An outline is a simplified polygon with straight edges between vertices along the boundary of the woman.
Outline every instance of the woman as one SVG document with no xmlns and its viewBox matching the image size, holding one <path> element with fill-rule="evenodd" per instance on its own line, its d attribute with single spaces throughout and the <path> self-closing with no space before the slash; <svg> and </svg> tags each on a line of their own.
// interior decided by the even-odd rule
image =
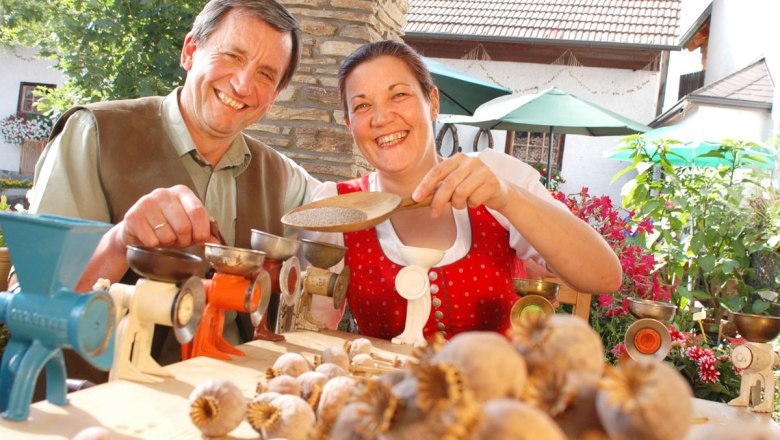
<svg viewBox="0 0 780 440">
<path fill-rule="evenodd" d="M 339 72 L 339 85 L 345 123 L 362 154 L 376 170 L 366 177 L 340 183 L 326 182 L 318 190 L 315 199 L 356 191 L 386 191 L 420 200 L 432 194 L 433 198 L 429 207 L 397 212 L 388 220 L 368 230 L 339 234 L 303 233 L 306 237 L 321 241 L 342 242 L 348 248 L 344 263 L 352 269 L 347 299 L 361 334 L 389 339 L 404 331 L 406 302 L 394 289 L 395 274 L 407 264 L 398 250 L 403 245 L 444 250 L 446 255 L 429 273 L 432 301 L 431 314 L 424 330 L 426 337 L 437 331 L 448 337 L 465 330 L 491 330 L 503 332 L 510 327 L 509 312 L 517 297 L 512 288 L 511 269 L 516 259 L 532 259 L 553 272 L 577 290 L 597 293 L 617 290 L 622 279 L 618 258 L 600 235 L 553 199 L 539 181 L 539 175 L 534 169 L 518 160 L 492 150 L 484 151 L 475 156 L 459 154 L 445 160 L 436 155 L 433 127 L 439 108 L 439 94 L 420 56 L 403 42 L 383 41 L 364 45 L 346 58 Z M 331 327 L 339 315 L 332 312 L 324 319 Z M 322 318 L 327 308 L 320 306 L 315 312 Z"/>
</svg>

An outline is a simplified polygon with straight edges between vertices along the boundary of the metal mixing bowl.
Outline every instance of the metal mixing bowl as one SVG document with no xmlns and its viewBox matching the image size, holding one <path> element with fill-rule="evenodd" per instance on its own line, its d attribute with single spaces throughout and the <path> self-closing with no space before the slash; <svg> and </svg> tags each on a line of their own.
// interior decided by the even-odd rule
<svg viewBox="0 0 780 440">
<path fill-rule="evenodd" d="M 780 317 L 756 315 L 752 314 L 733 312 L 732 317 L 733 321 L 740 335 L 749 341 L 761 343 L 769 342 L 776 338 L 780 332 Z"/>
<path fill-rule="evenodd" d="M 331 267 L 338 263 L 344 256 L 347 249 L 346 247 L 334 244 L 305 239 L 300 239 L 303 249 L 304 256 L 309 263 L 316 267 L 326 269 Z"/>
<path fill-rule="evenodd" d="M 141 277 L 154 280 L 174 283 L 179 282 L 199 273 L 202 269 L 202 258 L 179 250 L 163 248 L 156 248 L 128 245 L 127 250 L 127 258 L 129 266 Z"/>
<path fill-rule="evenodd" d="M 278 236 L 255 229 L 251 229 L 251 245 L 252 249 L 264 252 L 267 258 L 278 260 L 285 260 L 296 254 L 299 250 L 301 245 L 299 241 Z"/>
<path fill-rule="evenodd" d="M 517 278 L 513 278 L 513 286 L 515 291 L 519 296 L 532 295 L 539 295 L 550 301 L 556 300 L 560 288 L 560 284 L 554 282 L 542 280 Z"/>
<path fill-rule="evenodd" d="M 215 270 L 221 273 L 237 275 L 250 275 L 262 266 L 265 258 L 265 253 L 259 251 L 239 248 L 210 243 L 206 243 L 205 250 L 205 255 L 208 262 Z"/>
<path fill-rule="evenodd" d="M 633 297 L 629 297 L 628 300 L 629 312 L 635 317 L 639 319 L 648 318 L 655 319 L 662 322 L 668 322 L 672 320 L 678 307 L 672 304 Z"/>
</svg>

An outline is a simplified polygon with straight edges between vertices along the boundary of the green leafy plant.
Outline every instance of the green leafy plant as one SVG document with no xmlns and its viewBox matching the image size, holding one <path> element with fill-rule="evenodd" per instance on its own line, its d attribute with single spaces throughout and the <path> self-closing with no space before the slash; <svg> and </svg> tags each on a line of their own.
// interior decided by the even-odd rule
<svg viewBox="0 0 780 440">
<path fill-rule="evenodd" d="M 23 189 L 28 188 L 26 189 L 32 188 L 33 181 L 28 180 L 4 179 L 0 179 L 0 189 L 11 188 L 19 188 Z"/>
<path fill-rule="evenodd" d="M 717 323 L 723 318 L 727 310 L 760 313 L 768 310 L 764 300 L 756 297 L 754 288 L 746 282 L 755 271 L 751 264 L 751 255 L 760 252 L 777 253 L 777 239 L 760 232 L 761 226 L 756 226 L 753 211 L 746 205 L 751 195 L 763 194 L 775 185 L 768 171 L 748 166 L 750 143 L 727 140 L 705 156 L 721 159 L 721 166 L 698 167 L 673 165 L 675 141 L 661 140 L 648 149 L 643 138 L 638 135 L 627 138 L 627 148 L 632 149 L 634 163 L 617 175 L 632 170 L 637 171 L 637 177 L 631 181 L 623 201 L 624 206 L 653 221 L 657 231 L 646 241 L 646 246 L 659 262 L 659 272 L 663 282 L 671 287 L 672 299 L 677 304 L 683 306 L 694 301 L 702 303 Z M 766 289 L 776 289 L 776 280 Z M 648 154 L 647 150 L 654 151 L 654 158 Z M 777 219 L 773 218 L 768 221 L 773 224 Z"/>
<path fill-rule="evenodd" d="M 92 1 L 72 0 L 45 2 L 22 0 L 4 0 L 5 11 L 0 16 L 0 44 L 9 47 L 40 47 L 40 56 L 55 60 L 54 68 L 64 73 L 68 80 L 63 86 L 51 90 L 38 101 L 39 111 L 58 113 L 76 104 L 168 93 L 174 87 L 182 83 L 185 72 L 180 68 L 179 59 L 181 45 L 197 13 L 203 5 L 204 1 L 186 0 L 164 2 L 141 0 L 96 0 Z"/>
</svg>

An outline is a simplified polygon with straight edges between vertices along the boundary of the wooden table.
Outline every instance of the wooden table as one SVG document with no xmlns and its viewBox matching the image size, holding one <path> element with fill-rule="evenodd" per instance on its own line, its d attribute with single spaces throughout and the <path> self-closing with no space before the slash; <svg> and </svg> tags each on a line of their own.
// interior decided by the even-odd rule
<svg viewBox="0 0 780 440">
<path fill-rule="evenodd" d="M 45 401 L 32 404 L 28 421 L 16 422 L 0 419 L 0 439 L 69 439 L 85 427 L 104 426 L 112 432 L 111 439 L 201 439 L 200 433 L 189 420 L 187 398 L 194 387 L 210 378 L 222 378 L 231 380 L 241 388 L 248 399 L 254 396 L 256 383 L 265 379 L 265 371 L 281 353 L 290 351 L 302 353 L 310 361 L 326 347 L 343 345 L 346 339 L 354 339 L 360 335 L 337 332 L 318 333 L 299 331 L 285 334 L 287 341 L 280 343 L 256 341 L 240 346 L 246 355 L 227 362 L 202 356 L 166 367 L 175 377 L 156 384 L 144 384 L 120 380 L 69 394 L 70 404 L 66 406 L 56 406 Z M 780 427 L 767 416 L 717 403 L 694 399 L 695 417 L 706 417 L 708 422 L 693 425 L 686 440 L 712 440 L 716 438 L 712 434 L 731 424 L 754 426 L 780 439 Z M 409 346 L 397 346 L 381 340 L 372 340 L 379 353 L 410 355 L 412 350 Z M 257 435 L 247 422 L 243 422 L 228 438 L 239 439 L 258 439 Z M 738 440 L 749 440 L 744 436 Z"/>
</svg>

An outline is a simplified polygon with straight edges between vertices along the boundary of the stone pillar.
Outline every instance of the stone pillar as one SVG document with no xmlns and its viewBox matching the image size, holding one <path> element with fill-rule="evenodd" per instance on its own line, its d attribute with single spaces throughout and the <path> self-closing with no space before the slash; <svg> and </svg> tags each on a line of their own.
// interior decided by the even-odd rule
<svg viewBox="0 0 780 440">
<path fill-rule="evenodd" d="M 371 168 L 360 154 L 343 122 L 343 113 L 339 107 L 337 73 L 342 60 L 355 49 L 364 43 L 384 39 L 401 39 L 406 14 L 408 10 L 408 0 L 279 0 L 298 18 L 302 31 L 302 58 L 298 70 L 291 83 L 279 96 L 275 104 L 262 120 L 248 128 L 249 133 L 296 161 L 321 180 L 343 180 L 366 174 Z"/>
</svg>

